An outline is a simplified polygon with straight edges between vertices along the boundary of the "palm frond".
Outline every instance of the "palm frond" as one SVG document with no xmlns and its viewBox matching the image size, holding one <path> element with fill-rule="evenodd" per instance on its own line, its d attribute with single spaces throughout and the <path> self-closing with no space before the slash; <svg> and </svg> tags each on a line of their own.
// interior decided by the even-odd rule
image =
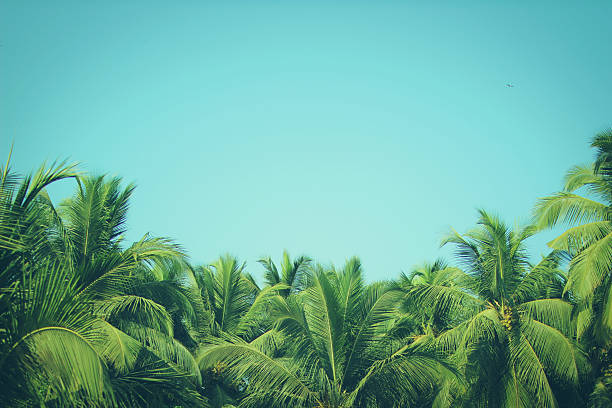
<svg viewBox="0 0 612 408">
<path fill-rule="evenodd" d="M 612 231 L 609 234 L 595 242 L 579 253 L 572 261 L 570 265 L 570 272 L 567 285 L 575 291 L 581 296 L 588 296 L 609 276 L 612 269 Z"/>
<path fill-rule="evenodd" d="M 223 343 L 203 350 L 198 358 L 199 367 L 204 371 L 215 367 L 226 375 L 236 379 L 248 379 L 248 389 L 259 390 L 269 390 L 277 397 L 267 401 L 270 407 L 305 406 L 316 402 L 316 394 L 298 377 L 289 368 L 279 361 L 268 356 L 255 347 L 245 343 Z"/>
<path fill-rule="evenodd" d="M 534 320 L 550 326 L 562 332 L 567 336 L 573 336 L 575 331 L 574 323 L 572 317 L 573 306 L 569 303 L 561 299 L 537 299 L 531 301 L 525 302 L 518 306 L 519 313 L 522 313 L 531 320 Z"/>
<path fill-rule="evenodd" d="M 97 302 L 95 309 L 97 314 L 106 320 L 111 322 L 126 321 L 138 322 L 146 327 L 152 328 L 155 330 L 171 336 L 173 333 L 173 323 L 172 318 L 165 308 L 152 300 L 144 297 L 133 295 L 122 295 L 105 299 L 102 301 Z"/>
<path fill-rule="evenodd" d="M 87 403 L 93 406 L 102 406 L 106 403 L 112 404 L 113 396 L 105 366 L 100 356 L 92 346 L 89 341 L 77 332 L 64 327 L 43 327 L 26 334 L 11 350 L 9 354 L 4 356 L 0 364 L 3 373 L 1 381 L 2 389 L 6 391 L 13 390 L 18 392 L 22 387 L 15 383 L 43 384 L 46 390 L 45 395 L 38 394 L 39 404 L 43 405 L 49 397 L 68 405 Z M 6 395 L 10 399 L 18 400 L 31 393 L 24 395 Z"/>
<path fill-rule="evenodd" d="M 355 335 L 350 337 L 350 342 L 347 348 L 347 354 L 342 377 L 342 384 L 350 387 L 356 384 L 358 375 L 366 371 L 367 367 L 374 363 L 370 355 L 365 351 L 382 345 L 384 339 L 387 334 L 387 328 L 389 324 L 396 316 L 397 306 L 402 295 L 401 291 L 387 291 L 379 285 L 375 285 L 368 288 L 362 295 L 362 299 L 360 303 L 360 319 L 355 325 Z"/>
<path fill-rule="evenodd" d="M 521 331 L 532 346 L 543 366 L 555 376 L 576 386 L 578 385 L 579 375 L 580 370 L 578 365 L 580 360 L 576 355 L 578 351 L 575 346 L 566 336 L 556 329 L 550 326 L 533 319 L 523 319 L 521 322 Z"/>
<path fill-rule="evenodd" d="M 534 212 L 537 228 L 542 229 L 549 228 L 561 223 L 569 225 L 578 223 L 579 224 L 609 219 L 609 211 L 606 205 L 569 192 L 560 192 L 551 196 L 540 199 L 537 203 Z"/>
<path fill-rule="evenodd" d="M 597 149 L 597 157 L 594 166 L 594 171 L 606 177 L 612 177 L 612 130 L 609 129 L 597 134 L 592 141 L 591 146 Z"/>
<path fill-rule="evenodd" d="M 510 342 L 510 350 L 512 358 L 511 363 L 511 368 L 516 374 L 517 379 L 530 391 L 531 395 L 536 397 L 538 406 L 554 408 L 557 404 L 544 368 L 536 351 L 530 341 L 524 335 L 520 335 L 515 339 Z"/>
<path fill-rule="evenodd" d="M 309 330 L 312 335 L 313 342 L 328 378 L 336 385 L 339 381 L 343 364 L 341 351 L 345 341 L 345 335 L 342 329 L 342 316 L 337 289 L 331 283 L 325 273 L 321 273 L 315 279 L 314 286 L 304 291 L 305 301 L 304 307 Z"/>
</svg>

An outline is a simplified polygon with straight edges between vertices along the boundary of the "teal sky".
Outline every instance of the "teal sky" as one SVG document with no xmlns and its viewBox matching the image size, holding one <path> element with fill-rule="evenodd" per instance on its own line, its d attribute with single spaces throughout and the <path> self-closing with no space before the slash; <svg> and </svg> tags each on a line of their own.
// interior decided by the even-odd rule
<svg viewBox="0 0 612 408">
<path fill-rule="evenodd" d="M 25 173 L 46 160 L 69 158 L 89 172 L 118 175 L 138 185 L 132 202 L 127 239 L 134 240 L 146 232 L 173 238 L 184 246 L 195 263 L 208 262 L 227 251 L 248 262 L 249 270 L 258 276 L 262 269 L 254 260 L 266 254 L 278 259 L 283 249 L 338 264 L 353 255 L 360 255 L 369 280 L 393 277 L 419 263 L 450 252 L 438 249 L 438 242 L 451 226 L 461 232 L 475 225 L 477 206 L 499 213 L 510 223 L 527 220 L 536 198 L 560 189 L 563 174 L 571 165 L 592 160 L 588 142 L 596 132 L 612 126 L 612 2 L 382 1 L 98 1 L 0 1 L 0 152 L 3 158 L 14 140 L 13 167 Z M 545 252 L 546 233 L 530 242 L 534 256 Z M 72 191 L 70 181 L 50 191 L 56 201 Z"/>
</svg>

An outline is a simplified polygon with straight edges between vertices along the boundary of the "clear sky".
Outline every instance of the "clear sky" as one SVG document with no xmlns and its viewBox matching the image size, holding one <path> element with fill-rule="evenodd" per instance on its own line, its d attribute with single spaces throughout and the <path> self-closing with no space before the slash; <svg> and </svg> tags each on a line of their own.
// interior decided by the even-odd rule
<svg viewBox="0 0 612 408">
<path fill-rule="evenodd" d="M 127 239 L 134 240 L 146 232 L 171 237 L 183 245 L 195 263 L 210 262 L 227 251 L 248 262 L 248 270 L 259 276 L 263 268 L 254 261 L 265 254 L 277 259 L 285 248 L 293 255 L 306 254 L 322 262 L 340 264 L 353 254 L 361 257 L 368 280 L 396 277 L 400 271 L 449 252 L 437 246 L 451 226 L 462 232 L 474 226 L 477 206 L 499 213 L 510 223 L 527 221 L 535 199 L 560 189 L 563 174 L 573 164 L 591 161 L 590 137 L 612 124 L 612 2 L 512 1 L 185 1 L 0 1 L 0 155 L 5 158 L 12 140 L 15 144 L 13 167 L 25 173 L 46 159 L 71 158 L 89 172 L 119 175 L 138 186 L 132 202 Z M 533 255 L 543 253 L 550 234 L 532 239 Z M 72 182 L 51 190 L 56 201 L 72 191 Z"/>
</svg>

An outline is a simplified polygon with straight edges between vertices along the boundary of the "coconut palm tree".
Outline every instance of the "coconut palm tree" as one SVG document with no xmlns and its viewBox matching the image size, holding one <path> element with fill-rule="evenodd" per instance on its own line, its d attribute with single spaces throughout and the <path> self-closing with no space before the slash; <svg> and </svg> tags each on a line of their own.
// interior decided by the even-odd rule
<svg viewBox="0 0 612 408">
<path fill-rule="evenodd" d="M 351 259 L 341 271 L 316 268 L 311 286 L 303 291 L 286 297 L 278 295 L 274 298 L 275 328 L 248 343 L 237 338 L 228 338 L 203 350 L 199 360 L 202 368 L 215 367 L 226 377 L 241 380 L 246 391 L 240 406 L 299 407 L 374 407 L 403 406 L 412 402 L 432 399 L 440 382 L 440 372 L 451 372 L 440 360 L 406 339 L 398 339 L 387 334 L 398 317 L 397 305 L 403 293 L 383 283 L 368 285 L 363 284 L 361 265 L 357 259 Z"/>
<path fill-rule="evenodd" d="M 431 333 L 436 335 L 449 328 L 466 317 L 460 313 L 463 309 L 459 308 L 451 310 L 445 307 L 443 303 L 437 302 L 426 304 L 420 301 L 421 296 L 428 291 L 436 290 L 443 291 L 458 291 L 462 293 L 470 283 L 470 277 L 458 268 L 449 266 L 445 260 L 438 259 L 431 263 L 424 263 L 411 270 L 408 274 L 402 273 L 397 283 L 400 289 L 406 293 L 403 302 L 403 311 L 410 317 L 416 318 L 420 323 L 422 333 Z"/>
<path fill-rule="evenodd" d="M 534 267 L 529 263 L 523 242 L 533 234 L 535 228 L 529 227 L 516 230 L 509 229 L 498 218 L 480 209 L 477 228 L 463 235 L 454 232 L 442 242 L 456 246 L 458 260 L 462 263 L 470 279 L 466 285 L 453 287 L 429 285 L 414 288 L 410 293 L 426 305 L 432 305 L 442 312 L 460 308 L 468 316 L 462 323 L 438 336 L 433 342 L 438 348 L 451 354 L 458 365 L 462 367 L 469 385 L 467 399 L 474 406 L 507 407 L 528 406 L 555 407 L 561 402 L 555 396 L 555 389 L 569 390 L 570 398 L 578 398 L 570 392 L 579 386 L 581 376 L 585 371 L 585 359 L 572 341 L 571 304 L 561 298 L 564 281 L 563 273 L 558 269 L 560 255 L 553 252 Z"/>
<path fill-rule="evenodd" d="M 612 364 L 608 351 L 612 342 L 612 132 L 609 130 L 596 135 L 590 145 L 597 150 L 595 162 L 589 166 L 575 166 L 566 174 L 564 191 L 539 200 L 535 209 L 535 216 L 538 227 L 542 229 L 564 224 L 570 226 L 568 230 L 549 243 L 549 246 L 567 251 L 572 257 L 567 290 L 571 290 L 576 296 L 576 305 L 578 329 L 578 336 L 583 344 L 588 347 L 594 375 L 599 378 L 594 382 L 594 391 L 588 402 L 593 406 L 599 406 L 601 401 L 612 399 L 612 388 L 609 380 Z"/>
<path fill-rule="evenodd" d="M 58 213 L 65 233 L 58 247 L 64 248 L 64 262 L 70 265 L 76 280 L 80 294 L 93 299 L 94 312 L 106 325 L 107 331 L 113 334 L 118 330 L 122 334 L 115 336 L 114 341 L 138 342 L 140 346 L 139 353 L 145 360 L 134 359 L 134 365 L 123 372 L 116 371 L 117 383 L 122 375 L 129 374 L 132 384 L 138 384 L 137 392 L 125 391 L 121 395 L 135 395 L 146 404 L 164 406 L 171 402 L 165 396 L 180 392 L 189 403 L 200 402 L 194 387 L 201 385 L 201 376 L 192 354 L 188 347 L 175 338 L 175 328 L 179 328 L 185 341 L 186 328 L 196 326 L 203 314 L 201 298 L 189 283 L 188 278 L 195 282 L 188 268 L 183 268 L 180 259 L 182 252 L 180 248 L 165 238 L 153 238 L 147 235 L 123 250 L 122 245 L 129 200 L 134 189 L 133 184 L 121 189 L 121 178 L 79 177 L 77 191 L 74 196 L 61 203 Z M 164 386 L 159 389 L 148 383 L 156 379 L 156 370 L 162 374 L 159 383 L 180 383 L 181 387 Z M 145 361 L 152 369 L 137 365 Z M 138 375 L 133 374 L 138 367 Z M 135 380 L 140 376 L 140 384 Z"/>
<path fill-rule="evenodd" d="M 18 265 L 28 262 L 41 260 L 48 256 L 48 250 L 47 239 L 53 224 L 53 220 L 49 211 L 50 200 L 44 189 L 49 185 L 64 179 L 77 177 L 76 164 L 54 163 L 48 167 L 44 164 L 33 174 L 21 177 L 10 170 L 10 153 L 6 165 L 0 168 L 0 288 L 10 288 L 20 276 Z"/>
<path fill-rule="evenodd" d="M 201 345 L 205 346 L 227 337 L 234 337 L 246 340 L 251 340 L 261 335 L 271 328 L 271 321 L 269 313 L 269 307 L 270 299 L 277 295 L 281 291 L 287 290 L 287 286 L 280 283 L 260 289 L 251 275 L 246 272 L 244 263 L 240 263 L 237 258 L 230 255 L 224 255 L 210 265 L 194 268 L 195 279 L 209 317 L 208 337 L 202 340 Z M 213 407 L 220 407 L 237 402 L 244 387 L 241 381 L 234 378 L 229 380 L 221 375 L 221 366 L 217 364 L 210 367 L 202 367 L 202 375 L 204 382 L 204 391 Z"/>
<path fill-rule="evenodd" d="M 80 399 L 99 404 L 106 383 L 101 371 L 100 360 L 93 356 L 84 339 L 84 330 L 90 327 L 91 320 L 80 311 L 67 318 L 71 310 L 60 309 L 67 296 L 64 290 L 69 279 L 65 275 L 45 273 L 49 266 L 45 258 L 45 244 L 48 221 L 44 189 L 51 184 L 60 180 L 77 176 L 73 165 L 53 164 L 50 168 L 43 165 L 32 175 L 20 178 L 10 170 L 10 154 L 7 164 L 0 169 L 0 385 L 5 403 L 17 405 L 43 401 L 45 393 L 53 399 L 65 401 L 75 400 L 75 390 L 80 393 Z M 51 325 L 46 325 L 48 312 L 42 305 L 53 303 L 54 298 L 58 302 L 54 305 L 62 315 L 56 317 Z M 58 345 L 65 346 L 64 357 L 84 357 L 77 366 L 74 358 L 60 358 Z M 52 280 L 48 275 L 55 275 Z"/>
<path fill-rule="evenodd" d="M 241 264 L 234 256 L 224 255 L 210 265 L 196 268 L 195 278 L 200 289 L 202 297 L 211 315 L 211 334 L 214 336 L 233 335 L 249 340 L 262 334 L 266 329 L 261 325 L 266 325 L 267 317 L 266 307 L 271 297 L 286 289 L 286 285 L 281 283 L 261 289 L 257 285 L 251 275 L 245 271 L 245 263 Z"/>
<path fill-rule="evenodd" d="M 612 171 L 612 131 L 606 131 L 595 136 L 591 145 L 598 150 L 594 165 L 587 166 L 575 166 L 566 174 L 564 191 L 539 200 L 535 209 L 536 226 L 541 229 L 561 225 L 570 225 L 569 229 L 548 244 L 551 248 L 566 251 L 572 255 L 567 290 L 571 289 L 580 299 L 579 337 L 586 333 L 600 345 L 608 347 L 612 344 Z M 585 195 L 576 194 L 576 190 L 581 190 Z"/>
<path fill-rule="evenodd" d="M 202 401 L 195 389 L 200 373 L 190 353 L 172 339 L 172 321 L 167 310 L 150 299 L 128 293 L 134 282 L 133 272 L 145 264 L 161 257 L 178 254 L 176 249 L 166 240 L 145 237 L 125 250 L 121 249 L 119 236 L 125 216 L 130 189 L 119 191 L 119 179 L 108 183 L 102 178 L 84 178 L 80 180 L 78 193 L 57 211 L 42 190 L 32 186 L 46 174 L 67 174 L 69 169 L 53 171 L 40 171 L 33 177 L 25 178 L 13 201 L 24 203 L 16 213 L 27 215 L 19 222 L 21 233 L 14 242 L 25 243 L 23 251 L 2 254 L 6 263 L 0 273 L 3 278 L 12 278 L 10 298 L 2 312 L 2 333 L 0 353 L 0 384 L 3 390 L 11 390 L 7 397 L 13 405 L 78 406 L 165 406 L 169 404 L 200 405 Z M 28 200 L 28 191 L 36 195 Z M 10 192 L 3 195 L 11 198 Z"/>
<path fill-rule="evenodd" d="M 199 289 L 197 282 L 194 268 L 190 265 L 184 257 L 177 256 L 157 259 L 150 264 L 142 264 L 134 271 L 132 284 L 129 289 L 129 293 L 152 300 L 163 307 L 168 312 L 172 319 L 172 325 L 174 329 L 174 338 L 191 350 L 195 350 L 204 339 L 210 334 L 211 316 Z"/>
</svg>

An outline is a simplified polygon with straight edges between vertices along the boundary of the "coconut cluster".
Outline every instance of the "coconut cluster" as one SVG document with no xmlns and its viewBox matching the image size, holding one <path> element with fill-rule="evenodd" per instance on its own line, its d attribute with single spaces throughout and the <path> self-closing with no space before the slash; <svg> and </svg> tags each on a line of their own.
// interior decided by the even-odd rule
<svg viewBox="0 0 612 408">
<path fill-rule="evenodd" d="M 512 308 L 511 308 L 505 304 L 502 308 L 502 318 L 501 323 L 509 332 L 512 328 L 513 324 L 513 317 L 514 317 L 513 313 Z"/>
<path fill-rule="evenodd" d="M 612 377 L 612 364 L 610 364 L 603 372 L 604 376 L 607 377 Z"/>
<path fill-rule="evenodd" d="M 212 375 L 215 379 L 219 379 L 222 375 L 223 371 L 227 368 L 227 364 L 226 364 L 222 362 L 217 362 L 210 370 L 210 371 Z"/>
</svg>

